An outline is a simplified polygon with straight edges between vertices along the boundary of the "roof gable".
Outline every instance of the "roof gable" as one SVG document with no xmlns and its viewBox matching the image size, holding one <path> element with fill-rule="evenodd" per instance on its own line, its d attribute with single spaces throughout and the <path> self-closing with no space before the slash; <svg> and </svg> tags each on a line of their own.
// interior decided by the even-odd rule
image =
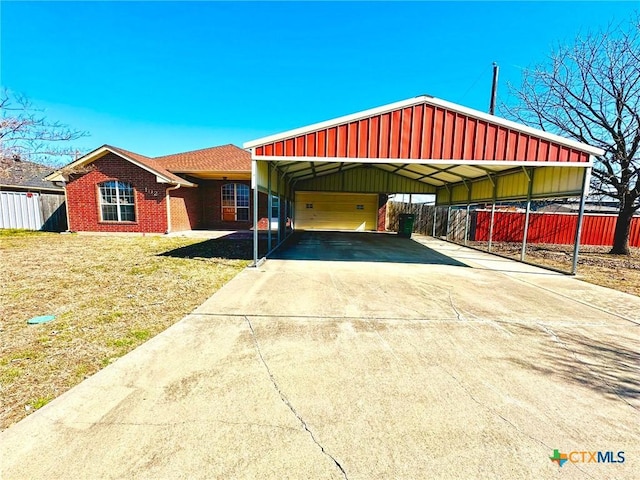
<svg viewBox="0 0 640 480">
<path fill-rule="evenodd" d="M 357 159 L 377 159 L 493 161 L 517 161 L 590 162 L 589 156 L 603 154 L 600 149 L 491 115 L 428 96 L 414 98 L 296 129 L 245 143 L 244 148 L 252 148 L 255 157 Z"/>
<path fill-rule="evenodd" d="M 66 173 L 90 164 L 101 158 L 107 154 L 112 153 L 155 175 L 156 175 L 158 182 L 179 185 L 190 187 L 196 185 L 170 172 L 158 164 L 155 164 L 154 160 L 148 157 L 116 147 L 108 145 L 104 145 L 96 149 L 48 176 L 45 180 L 56 181 L 65 180 Z"/>
<path fill-rule="evenodd" d="M 127 160 L 132 161 L 147 170 L 165 179 L 167 183 L 173 183 L 188 186 L 193 186 L 194 184 L 176 175 L 165 168 L 153 159 L 145 156 L 116 147 L 106 145 L 104 146 Z"/>
<path fill-rule="evenodd" d="M 175 174 L 178 173 L 213 173 L 217 172 L 224 173 L 251 173 L 251 158 L 250 153 L 234 145 L 229 144 L 221 146 L 152 158 L 110 145 L 104 145 L 71 163 L 59 171 L 49 175 L 47 179 L 53 181 L 59 181 L 64 179 L 64 170 L 68 171 L 88 165 L 111 152 L 157 176 L 159 182 L 189 186 L 196 185 Z"/>
</svg>

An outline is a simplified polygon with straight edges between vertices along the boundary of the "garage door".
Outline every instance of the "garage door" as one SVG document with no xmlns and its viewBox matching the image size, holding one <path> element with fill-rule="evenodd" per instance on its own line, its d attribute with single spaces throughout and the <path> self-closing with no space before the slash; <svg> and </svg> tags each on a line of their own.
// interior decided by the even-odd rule
<svg viewBox="0 0 640 480">
<path fill-rule="evenodd" d="M 378 194 L 366 194 L 323 192 L 296 192 L 295 199 L 295 228 L 303 230 L 377 230 Z"/>
</svg>

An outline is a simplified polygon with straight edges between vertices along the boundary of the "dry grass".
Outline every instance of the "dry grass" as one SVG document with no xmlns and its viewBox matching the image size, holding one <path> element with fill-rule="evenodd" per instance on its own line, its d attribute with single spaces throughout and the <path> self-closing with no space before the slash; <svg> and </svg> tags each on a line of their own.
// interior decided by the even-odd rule
<svg viewBox="0 0 640 480">
<path fill-rule="evenodd" d="M 632 248 L 630 256 L 608 255 L 610 247 L 590 246 L 580 246 L 577 277 L 584 281 L 640 296 L 640 248 Z M 567 245 L 554 245 L 540 244 L 538 245 L 528 245 L 526 251 L 526 260 L 532 263 L 567 271 L 571 270 L 572 264 L 573 246 Z M 516 259 L 520 259 L 521 244 L 505 243 L 494 243 L 491 251 Z M 473 242 L 475 247 L 486 249 L 486 244 Z"/>
<path fill-rule="evenodd" d="M 1 393 L 0 428 L 6 428 L 182 318 L 246 266 L 251 247 L 248 240 L 211 240 L 159 237 L 115 237 L 66 235 L 0 230 L 0 277 L 2 284 L 0 295 L 1 314 L 0 319 L 0 383 Z M 46 314 L 56 315 L 54 322 L 38 325 L 27 325 L 28 318 Z"/>
</svg>

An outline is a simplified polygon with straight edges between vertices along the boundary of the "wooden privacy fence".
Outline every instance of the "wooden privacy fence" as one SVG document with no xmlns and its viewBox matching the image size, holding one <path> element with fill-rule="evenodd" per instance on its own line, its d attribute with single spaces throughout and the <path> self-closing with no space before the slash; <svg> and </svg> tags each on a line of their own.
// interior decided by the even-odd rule
<svg viewBox="0 0 640 480">
<path fill-rule="evenodd" d="M 449 222 L 447 222 L 448 211 L 447 207 L 435 207 L 434 205 L 420 204 L 413 204 L 397 202 L 388 202 L 386 212 L 387 210 L 386 229 L 389 231 L 398 231 L 398 223 L 399 215 L 403 213 L 413 214 L 415 216 L 413 232 L 428 235 L 434 235 L 433 225 L 435 219 L 435 236 L 445 236 L 447 233 L 447 223 L 449 223 L 449 239 L 464 241 L 464 225 L 466 217 L 466 210 L 452 210 L 449 214 Z M 434 218 L 434 210 L 436 211 Z"/>
<path fill-rule="evenodd" d="M 467 212 L 465 208 L 452 208 L 449 214 L 447 207 L 436 207 L 432 205 L 389 202 L 387 210 L 387 230 L 397 231 L 399 213 L 415 214 L 414 233 L 433 235 L 434 209 L 436 209 L 436 227 L 435 236 L 446 236 L 448 227 L 448 239 L 458 241 L 464 241 Z M 577 213 L 535 213 L 530 213 L 527 240 L 528 244 L 573 244 L 577 225 Z M 595 214 L 585 214 L 580 241 L 581 245 L 591 245 L 612 246 L 617 215 Z M 523 239 L 525 212 L 495 211 L 492 242 L 512 242 L 521 243 Z M 487 242 L 489 238 L 491 210 L 470 210 L 467 228 L 469 241 Z M 629 246 L 640 247 L 640 217 L 634 217 L 632 221 L 629 242 Z"/>
</svg>

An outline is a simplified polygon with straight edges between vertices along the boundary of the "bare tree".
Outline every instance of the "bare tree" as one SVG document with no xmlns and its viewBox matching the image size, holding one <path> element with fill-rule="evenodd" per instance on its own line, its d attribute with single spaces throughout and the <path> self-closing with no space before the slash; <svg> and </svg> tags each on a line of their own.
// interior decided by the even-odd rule
<svg viewBox="0 0 640 480">
<path fill-rule="evenodd" d="M 30 100 L 22 94 L 14 94 L 5 88 L 0 94 L 0 158 L 17 156 L 23 159 L 56 167 L 67 162 L 76 154 L 76 150 L 68 143 L 88 135 L 88 132 L 77 130 L 59 122 L 47 119 L 42 110 L 34 107 Z"/>
<path fill-rule="evenodd" d="M 578 38 L 572 46 L 560 47 L 553 52 L 547 62 L 524 71 L 522 85 L 518 88 L 508 86 L 518 100 L 515 107 L 502 106 L 515 120 L 604 149 L 606 154 L 596 159 L 592 173 L 591 192 L 616 199 L 620 204 L 611 254 L 629 254 L 629 236 L 632 217 L 640 207 L 640 19 L 637 15 L 629 24 L 611 25 L 604 31 L 587 34 Z"/>
</svg>

